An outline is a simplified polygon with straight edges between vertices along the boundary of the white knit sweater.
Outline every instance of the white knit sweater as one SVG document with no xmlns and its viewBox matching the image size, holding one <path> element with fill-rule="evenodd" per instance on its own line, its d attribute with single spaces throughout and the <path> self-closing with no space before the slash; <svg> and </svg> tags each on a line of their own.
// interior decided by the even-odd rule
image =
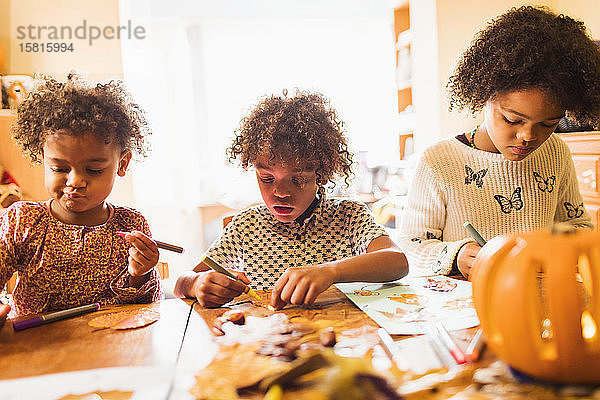
<svg viewBox="0 0 600 400">
<path fill-rule="evenodd" d="M 547 141 L 522 161 L 509 161 L 500 154 L 482 151 L 468 146 L 453 137 L 442 141 L 432 146 L 425 151 L 416 169 L 402 219 L 399 244 L 408 257 L 410 268 L 424 272 L 450 274 L 458 252 L 464 244 L 474 241 L 463 226 L 464 221 L 470 221 L 486 241 L 498 235 L 546 228 L 557 222 L 566 222 L 578 227 L 592 227 L 591 219 L 584 210 L 573 162 L 568 147 L 558 135 L 552 134 Z"/>
</svg>

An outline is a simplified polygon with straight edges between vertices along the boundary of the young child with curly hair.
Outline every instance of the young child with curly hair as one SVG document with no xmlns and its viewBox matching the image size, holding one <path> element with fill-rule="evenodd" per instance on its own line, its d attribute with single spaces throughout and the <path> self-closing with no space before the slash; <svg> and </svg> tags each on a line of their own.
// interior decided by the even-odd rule
<svg viewBox="0 0 600 400">
<path fill-rule="evenodd" d="M 544 8 L 526 6 L 512 9 L 495 19 L 477 35 L 469 48 L 465 51 L 448 83 L 451 108 L 467 109 L 474 113 L 484 109 L 485 121 L 470 132 L 441 141 L 425 151 L 416 169 L 402 221 L 400 247 L 405 250 L 412 267 L 424 267 L 427 271 L 442 274 L 462 273 L 466 278 L 480 249 L 463 226 L 463 222 L 470 221 L 486 240 L 504 234 L 546 228 L 556 222 L 564 222 L 579 228 L 592 228 L 591 220 L 584 208 L 572 159 L 568 147 L 554 131 L 563 116 L 596 127 L 600 119 L 600 48 L 588 37 L 583 23 L 564 15 L 558 15 Z"/>
<path fill-rule="evenodd" d="M 155 301 L 160 297 L 160 285 L 155 267 L 159 256 L 157 245 L 150 237 L 149 227 L 144 217 L 133 209 L 109 204 L 105 199 L 111 193 L 116 176 L 124 176 L 134 151 L 141 155 L 146 153 L 146 136 L 151 133 L 143 112 L 132 100 L 120 82 L 113 82 L 90 86 L 82 79 L 70 75 L 65 83 L 46 77 L 17 110 L 17 119 L 13 129 L 14 137 L 33 161 L 44 163 L 45 185 L 51 198 L 44 202 L 18 202 L 11 205 L 0 221 L 0 288 L 6 283 L 14 272 L 18 272 L 18 283 L 13 294 L 17 314 L 22 315 L 63 309 L 91 303 L 111 304 Z M 122 239 L 116 231 L 132 232 Z M 0 317 L 5 318 L 6 307 L 1 307 Z"/>
<path fill-rule="evenodd" d="M 207 307 L 219 306 L 248 290 L 247 286 L 251 281 L 253 289 L 272 290 L 271 304 L 278 309 L 287 304 L 310 304 L 322 292 L 336 282 L 361 281 L 381 282 L 398 279 L 406 275 L 408 270 L 406 259 L 389 237 L 383 227 L 375 223 L 366 206 L 356 201 L 326 198 L 324 186 L 337 176 L 344 177 L 347 182 L 351 175 L 352 155 L 348 150 L 342 122 L 321 94 L 298 91 L 294 96 L 273 96 L 264 98 L 241 122 L 237 135 L 228 151 L 230 161 L 238 160 L 244 169 L 254 168 L 264 205 L 252 207 L 236 215 L 208 250 L 206 254 L 224 267 L 232 269 L 242 282 L 231 279 L 222 274 L 211 271 L 202 263 L 178 279 L 175 290 L 176 296 L 197 298 L 200 304 Z"/>
</svg>

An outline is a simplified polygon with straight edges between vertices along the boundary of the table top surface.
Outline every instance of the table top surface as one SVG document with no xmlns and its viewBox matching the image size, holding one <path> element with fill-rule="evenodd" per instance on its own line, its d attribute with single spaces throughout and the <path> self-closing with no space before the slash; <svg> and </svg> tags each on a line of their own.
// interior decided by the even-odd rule
<svg viewBox="0 0 600 400">
<path fill-rule="evenodd" d="M 224 346 L 222 341 L 216 339 L 211 330 L 214 320 L 225 312 L 227 308 L 206 309 L 189 299 L 167 299 L 159 302 L 161 318 L 154 323 L 141 328 L 126 330 L 99 329 L 88 325 L 89 321 L 103 313 L 141 308 L 148 305 L 108 306 L 99 311 L 17 332 L 13 330 L 11 321 L 7 322 L 0 331 L 0 388 L 3 383 L 15 378 L 37 377 L 48 374 L 112 367 L 163 367 L 173 369 L 173 380 L 187 387 L 193 384 L 193 376 L 213 362 L 217 354 L 220 358 L 229 351 L 236 352 L 235 347 Z M 321 295 L 313 306 L 287 306 L 278 312 L 286 315 L 291 321 L 298 318 L 333 326 L 336 332 L 359 330 L 358 336 L 362 342 L 372 347 L 377 345 L 377 324 L 359 309 L 337 288 L 332 287 Z M 246 315 L 259 317 L 272 316 L 273 312 L 238 298 L 235 308 L 243 310 Z M 474 328 L 451 333 L 463 348 L 475 332 Z M 418 348 L 412 362 L 424 359 L 424 354 Z M 488 363 L 495 357 L 488 351 L 482 363 Z M 267 293 L 260 293 L 266 302 Z"/>
<path fill-rule="evenodd" d="M 104 306 L 100 311 L 63 320 L 20 331 L 14 331 L 9 320 L 0 331 L 0 379 L 18 378 L 46 374 L 104 367 L 174 365 L 179 347 L 183 339 L 183 334 L 190 307 L 187 303 L 179 299 L 170 299 L 159 302 L 161 318 L 154 323 L 138 329 L 124 330 L 99 329 L 88 325 L 89 321 L 101 314 L 140 308 L 148 305 Z"/>
</svg>

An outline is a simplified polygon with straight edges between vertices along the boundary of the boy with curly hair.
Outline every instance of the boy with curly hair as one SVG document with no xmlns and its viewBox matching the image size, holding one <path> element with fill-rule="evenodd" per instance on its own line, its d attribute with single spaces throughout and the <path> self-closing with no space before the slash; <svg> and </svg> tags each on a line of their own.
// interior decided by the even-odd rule
<svg viewBox="0 0 600 400">
<path fill-rule="evenodd" d="M 465 51 L 448 83 L 451 108 L 467 109 L 474 113 L 484 109 L 485 122 L 471 131 L 439 142 L 425 151 L 416 170 L 402 221 L 400 246 L 406 252 L 411 264 L 441 274 L 461 273 L 467 278 L 480 248 L 463 227 L 463 222 L 470 221 L 486 240 L 498 235 L 546 228 L 557 222 L 564 222 L 579 228 L 591 228 L 591 220 L 584 208 L 571 155 L 565 143 L 554 131 L 563 115 L 582 124 L 597 127 L 600 120 L 600 49 L 588 36 L 583 23 L 562 14 L 558 15 L 543 7 L 524 6 L 512 9 L 494 20 L 476 36 L 470 47 Z"/>
<path fill-rule="evenodd" d="M 14 137 L 34 162 L 42 162 L 45 170 L 45 184 L 51 198 L 44 202 L 17 202 L 9 208 L 0 221 L 0 288 L 6 283 L 15 271 L 19 275 L 13 296 L 17 314 L 22 315 L 64 309 L 91 303 L 111 304 L 155 301 L 161 295 L 158 277 L 155 268 L 159 254 L 145 218 L 136 210 L 107 203 L 106 198 L 111 192 L 116 176 L 124 176 L 134 151 L 141 155 L 146 154 L 146 137 L 151 133 L 143 112 L 132 100 L 120 82 L 113 82 L 89 86 L 83 79 L 70 75 L 65 83 L 46 77 L 18 108 L 16 124 L 13 128 Z M 117 231 L 131 232 L 124 240 L 117 235 Z M 1 307 L 0 320 L 6 317 L 6 307 Z"/>
<path fill-rule="evenodd" d="M 343 125 L 336 112 L 320 94 L 298 91 L 292 98 L 285 95 L 266 97 L 244 118 L 228 152 L 231 161 L 238 159 L 244 169 L 254 167 L 259 188 L 265 204 L 247 209 L 236 216 L 209 249 L 206 254 L 224 267 L 232 269 L 241 282 L 210 270 L 203 262 L 177 280 L 175 295 L 196 298 L 203 307 L 217 307 L 248 290 L 248 284 L 259 290 L 272 289 L 271 304 L 278 309 L 287 304 L 311 304 L 319 294 L 336 282 L 361 281 L 381 282 L 398 279 L 406 275 L 408 270 L 406 259 L 389 237 L 383 227 L 377 225 L 364 204 L 349 200 L 326 198 L 324 186 L 340 175 L 347 182 L 351 175 L 352 155 L 348 150 Z"/>
</svg>

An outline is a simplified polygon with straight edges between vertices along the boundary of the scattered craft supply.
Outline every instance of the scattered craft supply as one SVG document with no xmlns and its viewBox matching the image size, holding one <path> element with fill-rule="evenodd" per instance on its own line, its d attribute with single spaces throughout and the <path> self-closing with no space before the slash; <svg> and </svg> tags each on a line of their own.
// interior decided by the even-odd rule
<svg viewBox="0 0 600 400">
<path fill-rule="evenodd" d="M 95 303 L 50 313 L 40 316 L 18 321 L 13 322 L 13 327 L 14 331 L 19 331 L 64 319 L 69 318 L 87 313 L 98 311 L 101 307 L 99 303 Z"/>
<path fill-rule="evenodd" d="M 211 258 L 205 254 L 201 258 L 200 263 L 202 263 L 209 267 L 215 271 L 225 275 L 233 279 L 242 282 L 239 278 L 221 266 Z M 257 294 L 251 287 L 247 285 L 248 289 L 247 294 L 255 299 L 260 302 L 262 300 Z"/>
<path fill-rule="evenodd" d="M 105 314 L 99 316 L 89 321 L 88 325 L 97 328 L 108 328 L 118 330 L 139 328 L 150 324 L 156 321 L 160 318 L 160 312 L 156 307 L 152 306 L 138 309 Z"/>
<path fill-rule="evenodd" d="M 331 347 L 335 346 L 336 342 L 336 334 L 333 328 L 331 327 L 327 327 L 329 328 L 324 329 L 319 332 L 319 336 L 320 344 L 325 347 Z"/>
<path fill-rule="evenodd" d="M 419 296 L 413 293 L 404 293 L 406 294 L 401 294 L 397 296 L 393 296 L 389 297 L 390 300 L 399 302 L 404 304 L 411 305 L 415 305 L 419 306 L 423 305 L 427 303 L 427 298 L 423 296 Z"/>
<path fill-rule="evenodd" d="M 274 358 L 255 354 L 258 347 L 257 343 L 247 344 L 222 347 L 209 366 L 201 370 L 196 376 L 196 383 L 189 391 L 196 399 L 225 400 L 235 400 L 239 398 L 238 390 L 256 385 L 264 378 L 289 369 L 289 363 Z"/>
<path fill-rule="evenodd" d="M 286 337 L 275 337 L 267 338 L 257 350 L 257 354 L 274 357 L 282 361 L 294 361 L 297 357 L 297 352 L 300 347 L 300 342 L 296 340 L 290 335 Z"/>
<path fill-rule="evenodd" d="M 425 288 L 441 292 L 449 292 L 453 290 L 457 287 L 457 283 L 444 278 L 439 279 L 433 278 L 427 278 L 427 282 L 424 285 Z"/>
<path fill-rule="evenodd" d="M 245 325 L 245 315 L 242 311 L 238 310 L 228 310 L 221 316 L 214 320 L 212 330 L 215 335 L 220 336 L 224 335 L 225 333 L 222 328 L 224 323 L 230 322 L 236 325 Z"/>
<path fill-rule="evenodd" d="M 465 228 L 480 246 L 482 247 L 487 243 L 486 241 L 474 227 L 470 222 L 466 221 L 463 225 Z"/>
<path fill-rule="evenodd" d="M 125 391 L 114 390 L 110 391 L 96 391 L 88 393 L 82 394 L 70 394 L 62 397 L 56 400 L 128 400 L 132 398 L 134 392 L 130 391 Z"/>
<path fill-rule="evenodd" d="M 154 239 L 152 239 L 157 245 L 158 248 L 178 253 L 182 253 L 185 251 L 182 247 L 174 245 Z M 116 234 L 121 237 L 125 238 L 127 234 L 130 234 L 130 232 L 117 231 Z"/>
<path fill-rule="evenodd" d="M 468 360 L 471 362 L 475 362 L 478 360 L 485 348 L 485 338 L 483 332 L 481 328 L 479 328 L 469 343 L 466 350 Z"/>
<path fill-rule="evenodd" d="M 233 323 L 237 325 L 244 325 L 245 323 L 245 315 L 242 311 L 236 310 L 229 310 L 224 313 L 222 317 L 226 319 L 228 321 Z"/>
<path fill-rule="evenodd" d="M 321 352 L 317 352 L 303 359 L 300 359 L 291 364 L 289 369 L 281 373 L 263 379 L 259 385 L 259 389 L 264 391 L 268 390 L 271 386 L 276 385 L 280 387 L 289 384 L 296 379 L 301 376 L 318 369 L 327 366 L 329 363 L 326 357 Z"/>
</svg>

